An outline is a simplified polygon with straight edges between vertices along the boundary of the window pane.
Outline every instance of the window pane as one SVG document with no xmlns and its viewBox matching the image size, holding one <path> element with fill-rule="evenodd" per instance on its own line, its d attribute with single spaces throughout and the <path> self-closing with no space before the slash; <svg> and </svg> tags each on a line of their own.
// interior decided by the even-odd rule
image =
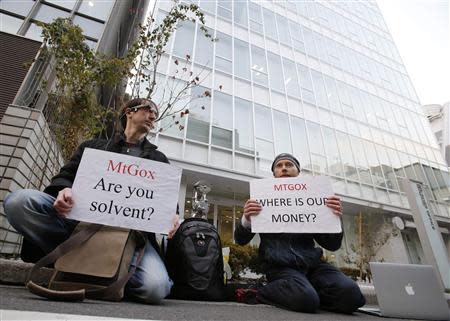
<svg viewBox="0 0 450 321">
<path fill-rule="evenodd" d="M 212 42 L 210 38 L 205 37 L 204 32 L 199 29 L 201 28 L 198 28 L 197 33 L 196 47 L 195 54 L 195 62 L 207 66 L 212 66 L 213 58 L 213 47 L 214 43 Z M 213 32 L 212 30 L 208 28 L 208 33 L 212 34 Z"/>
<path fill-rule="evenodd" d="M 272 161 L 274 157 L 274 149 L 273 142 L 269 142 L 261 139 L 256 138 L 256 157 L 261 158 Z M 269 163 L 269 167 L 270 169 L 270 165 Z M 261 165 L 260 168 L 262 167 Z"/>
<path fill-rule="evenodd" d="M 189 118 L 194 117 L 194 118 L 208 122 L 210 121 L 211 99 L 209 96 L 205 96 L 205 92 L 210 92 L 208 88 L 201 86 L 196 86 L 191 89 L 191 98 L 192 100 L 190 104 L 189 113 Z"/>
<path fill-rule="evenodd" d="M 291 140 L 290 136 L 289 127 L 288 115 L 285 113 L 274 111 L 274 127 L 275 131 L 274 132 L 275 140 L 276 154 L 283 153 L 292 153 Z"/>
<path fill-rule="evenodd" d="M 277 34 L 277 30 L 275 22 L 275 18 L 274 13 L 264 8 L 263 9 L 264 22 L 265 32 L 266 36 L 276 40 L 278 39 Z"/>
<path fill-rule="evenodd" d="M 102 20 L 106 20 L 110 13 L 112 7 L 115 2 L 115 1 L 93 0 L 84 0 L 81 5 L 78 11 L 82 13 Z"/>
<path fill-rule="evenodd" d="M 266 65 L 265 52 L 264 50 L 258 47 L 252 45 L 251 47 L 252 53 L 252 61 L 253 65 L 252 66 L 253 80 L 257 83 L 263 85 L 267 87 L 268 83 L 267 69 Z"/>
<path fill-rule="evenodd" d="M 315 104 L 315 100 L 314 96 L 312 83 L 310 75 L 309 68 L 303 65 L 299 64 L 297 64 L 298 75 L 300 84 L 301 87 L 303 100 L 309 103 L 314 104 Z"/>
<path fill-rule="evenodd" d="M 78 0 L 46 0 L 46 2 L 52 3 L 65 8 L 72 10 L 74 6 L 77 1 Z"/>
<path fill-rule="evenodd" d="M 236 24 L 240 24 L 247 27 L 248 23 L 247 22 L 247 1 L 241 0 L 234 0 L 234 21 Z"/>
<path fill-rule="evenodd" d="M 309 145 L 311 149 L 311 152 L 316 154 L 325 155 L 323 144 L 323 142 L 320 130 L 320 126 L 318 124 L 308 121 L 307 120 L 307 125 L 309 140 Z"/>
<path fill-rule="evenodd" d="M 232 149 L 232 131 L 227 129 L 219 128 L 213 126 L 212 129 L 212 139 L 211 143 L 214 145 Z"/>
<path fill-rule="evenodd" d="M 255 32 L 261 33 L 262 35 L 263 31 L 263 24 L 262 18 L 261 7 L 258 5 L 252 2 L 248 2 L 249 6 L 249 7 L 250 29 Z"/>
<path fill-rule="evenodd" d="M 214 94 L 213 120 L 213 125 L 219 127 L 230 129 L 232 129 L 232 97 L 218 91 L 215 91 Z"/>
<path fill-rule="evenodd" d="M 47 5 L 41 5 L 38 12 L 37 13 L 34 18 L 39 21 L 47 23 L 51 22 L 55 19 L 59 17 L 65 18 L 69 16 L 69 12 L 57 9 Z"/>
<path fill-rule="evenodd" d="M 208 11 L 213 14 L 215 14 L 216 5 L 216 1 L 214 0 L 200 0 L 199 5 L 202 10 Z"/>
<path fill-rule="evenodd" d="M 317 105 L 322 106 L 320 107 L 328 108 L 327 94 L 322 76 L 322 74 L 317 72 L 313 70 L 311 70 L 311 74 L 314 86 L 317 101 Z"/>
<path fill-rule="evenodd" d="M 3 0 L 1 1 L 0 2 L 0 9 L 16 13 L 23 16 L 27 16 L 29 13 L 35 2 L 36 1 L 30 0 L 20 0 L 22 1 L 14 0 Z"/>
<path fill-rule="evenodd" d="M 308 146 L 305 122 L 304 120 L 296 117 L 291 117 L 292 133 L 292 137 L 294 137 L 293 142 L 292 140 L 294 150 L 293 153 L 300 156 L 306 164 L 310 164 L 309 155 L 310 155 Z"/>
<path fill-rule="evenodd" d="M 292 61 L 285 58 L 283 58 L 283 62 L 284 78 L 285 78 L 284 82 L 286 87 L 287 93 L 287 94 L 298 98 L 302 97 L 300 95 L 299 83 L 298 82 L 297 73 L 295 69 L 295 63 Z"/>
<path fill-rule="evenodd" d="M 192 56 L 192 46 L 194 39 L 194 29 L 195 25 L 191 22 L 184 22 L 178 26 L 175 39 L 173 54 L 183 58 L 187 55 Z"/>
<path fill-rule="evenodd" d="M 289 25 L 290 33 L 292 38 L 294 50 L 295 49 L 299 51 L 305 53 L 305 47 L 301 30 L 301 26 L 291 20 L 289 20 Z"/>
<path fill-rule="evenodd" d="M 187 129 L 187 138 L 190 139 L 206 143 L 210 142 L 209 141 L 209 122 L 198 120 L 190 116 L 189 117 Z"/>
<path fill-rule="evenodd" d="M 25 35 L 30 38 L 35 40 L 42 41 L 42 35 L 41 37 L 42 32 L 42 28 L 34 23 L 32 23 L 29 27 Z"/>
<path fill-rule="evenodd" d="M 96 21 L 79 16 L 76 15 L 73 20 L 74 24 L 79 25 L 82 29 L 84 34 L 87 36 L 97 39 L 99 39 L 102 33 L 104 27 L 103 23 L 96 22 Z"/>
<path fill-rule="evenodd" d="M 284 86 L 284 80 L 283 76 L 282 71 L 280 56 L 267 52 L 267 53 L 269 68 L 270 78 L 269 76 L 271 88 L 278 91 L 283 92 L 285 91 Z"/>
<path fill-rule="evenodd" d="M 23 22 L 23 21 L 24 20 L 4 14 L 0 14 L 0 31 L 16 34 Z"/>
<path fill-rule="evenodd" d="M 313 34 L 311 30 L 306 28 L 304 28 L 303 31 L 304 40 L 307 53 L 311 56 L 317 58 L 317 50 L 315 46 L 313 38 Z"/>
<path fill-rule="evenodd" d="M 239 98 L 235 98 L 235 149 L 238 150 L 250 153 L 253 153 L 254 149 L 253 134 L 253 126 L 252 107 L 251 102 Z"/>
<path fill-rule="evenodd" d="M 216 43 L 216 68 L 223 71 L 230 73 L 232 72 L 232 38 L 224 33 L 217 32 L 217 36 L 218 40 Z"/>
<path fill-rule="evenodd" d="M 342 169 L 342 165 L 340 159 L 338 147 L 334 131 L 330 128 L 322 126 L 322 128 L 324 139 L 325 150 L 327 155 L 328 163 L 328 173 L 339 176 L 343 175 Z"/>
<path fill-rule="evenodd" d="M 234 53 L 235 57 L 239 57 L 238 59 L 234 59 L 234 69 L 235 75 L 246 79 L 250 79 L 250 65 L 249 50 L 249 46 L 247 42 L 244 42 L 234 38 Z"/>
<path fill-rule="evenodd" d="M 232 4 L 231 1 L 225 0 L 218 0 L 217 13 L 217 15 L 225 19 L 230 20 L 231 20 L 232 16 L 232 11 L 231 13 L 232 8 Z"/>
<path fill-rule="evenodd" d="M 337 139 L 342 160 L 344 167 L 345 172 L 345 176 L 349 179 L 355 180 L 359 180 L 358 177 L 358 173 L 356 169 L 352 154 L 352 151 L 348 135 L 337 131 Z"/>
<path fill-rule="evenodd" d="M 280 42 L 290 46 L 291 44 L 287 19 L 278 14 L 277 13 L 276 17 L 278 29 L 278 33 L 280 41 Z"/>
<path fill-rule="evenodd" d="M 324 78 L 327 95 L 329 104 L 330 110 L 339 112 L 343 112 L 342 111 L 340 104 L 338 93 L 336 85 L 334 79 L 324 74 L 323 73 Z"/>
<path fill-rule="evenodd" d="M 272 125 L 270 109 L 260 105 L 256 104 L 255 105 L 255 124 L 256 128 L 255 129 L 256 137 L 262 138 L 266 140 L 271 141 L 273 140 L 272 129 Z"/>
</svg>

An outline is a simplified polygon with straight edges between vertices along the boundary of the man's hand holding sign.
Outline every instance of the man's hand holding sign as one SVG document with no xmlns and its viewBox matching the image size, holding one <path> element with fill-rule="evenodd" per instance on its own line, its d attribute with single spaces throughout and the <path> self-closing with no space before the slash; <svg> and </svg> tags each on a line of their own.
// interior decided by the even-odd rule
<svg viewBox="0 0 450 321">
<path fill-rule="evenodd" d="M 253 216 L 252 223 L 252 232 L 275 233 L 283 232 L 298 233 L 337 233 L 341 232 L 340 218 L 342 214 L 340 198 L 332 195 L 332 190 L 331 183 L 328 177 L 310 177 L 306 176 L 301 178 L 284 178 L 280 179 L 276 178 L 259 180 L 255 180 L 250 183 L 251 199 L 246 202 L 244 209 L 244 214 L 248 220 Z"/>
<path fill-rule="evenodd" d="M 90 149 L 85 149 L 72 189 L 72 196 L 69 190 L 61 193 L 67 203 L 73 206 L 70 213 L 67 217 L 76 220 L 128 228 L 133 229 L 166 234 L 172 230 L 174 213 L 176 212 L 178 191 L 181 177 L 181 169 L 164 163 L 126 155 Z M 63 212 L 69 207 L 62 204 L 60 208 Z"/>
</svg>

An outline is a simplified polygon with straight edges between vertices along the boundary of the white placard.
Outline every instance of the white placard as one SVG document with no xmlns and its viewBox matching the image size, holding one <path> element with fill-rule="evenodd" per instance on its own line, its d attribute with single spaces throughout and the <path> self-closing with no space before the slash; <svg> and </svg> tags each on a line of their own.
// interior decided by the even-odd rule
<svg viewBox="0 0 450 321">
<path fill-rule="evenodd" d="M 171 228 L 173 218 L 176 212 L 181 175 L 181 169 L 171 165 L 142 158 L 99 150 L 86 148 L 84 152 L 72 187 L 74 206 L 68 217 L 76 220 L 106 225 L 124 227 L 132 229 L 166 234 Z"/>
<path fill-rule="evenodd" d="M 280 233 L 284 232 L 295 233 L 337 233 L 342 232 L 340 218 L 332 212 L 330 208 L 325 205 L 325 199 L 334 195 L 330 178 L 325 176 L 303 176 L 305 177 L 257 179 L 250 182 L 250 190 L 251 198 L 256 200 L 261 204 L 263 208 L 259 215 L 253 216 L 251 219 L 252 232 L 259 233 Z"/>
</svg>

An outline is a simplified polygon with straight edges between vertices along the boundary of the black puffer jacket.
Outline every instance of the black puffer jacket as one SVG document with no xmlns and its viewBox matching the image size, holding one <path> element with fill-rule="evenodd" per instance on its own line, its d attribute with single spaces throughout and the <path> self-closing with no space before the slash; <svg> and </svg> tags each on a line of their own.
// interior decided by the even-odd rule
<svg viewBox="0 0 450 321">
<path fill-rule="evenodd" d="M 263 266 L 266 271 L 277 267 L 289 267 L 302 270 L 306 272 L 315 268 L 320 261 L 323 252 L 322 249 L 314 246 L 314 241 L 327 250 L 334 251 L 340 248 L 342 240 L 343 233 L 331 234 L 313 234 L 273 233 L 260 233 L 261 242 L 259 248 L 259 258 Z M 253 238 L 254 233 L 242 226 L 241 222 L 238 222 L 234 235 L 235 241 L 241 245 L 247 244 Z"/>
</svg>

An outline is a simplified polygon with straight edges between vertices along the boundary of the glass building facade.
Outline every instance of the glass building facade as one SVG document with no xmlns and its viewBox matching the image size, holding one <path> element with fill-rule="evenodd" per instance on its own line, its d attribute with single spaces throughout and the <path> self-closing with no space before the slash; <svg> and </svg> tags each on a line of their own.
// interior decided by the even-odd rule
<svg viewBox="0 0 450 321">
<path fill-rule="evenodd" d="M 224 241 L 230 241 L 235 222 L 242 214 L 242 206 L 249 195 L 247 182 L 252 179 L 271 176 L 270 165 L 275 155 L 282 152 L 292 153 L 299 158 L 304 175 L 329 175 L 332 179 L 335 192 L 342 197 L 349 215 L 344 216 L 348 239 L 342 251 L 349 251 L 354 214 L 362 213 L 378 213 L 387 218 L 398 215 L 412 221 L 408 203 L 398 181 L 406 178 L 423 181 L 429 188 L 429 195 L 435 207 L 438 221 L 444 226 L 450 226 L 450 212 L 449 171 L 421 108 L 417 95 L 378 7 L 374 1 L 353 2 L 341 1 L 193 1 L 205 12 L 207 28 L 219 40 L 213 43 L 203 36 L 198 24 L 187 22 L 179 26 L 160 65 L 159 82 L 169 86 L 182 80 L 172 79 L 174 60 L 183 61 L 189 54 L 188 69 L 206 76 L 200 87 L 192 89 L 191 98 L 208 90 L 212 96 L 195 100 L 189 105 L 190 114 L 179 121 L 182 126 L 170 126 L 172 119 L 162 120 L 164 130 L 156 135 L 155 141 L 174 163 L 184 169 L 182 195 L 185 200 L 185 213 L 189 214 L 191 186 L 200 177 L 212 183 L 210 218 L 218 227 Z M 170 9 L 170 1 L 157 1 L 155 11 L 156 20 L 161 21 Z M 421 260 L 412 258 L 412 250 L 407 252 L 410 262 Z M 155 101 L 161 100 L 162 90 L 153 97 Z M 443 238 L 448 242 L 448 229 Z"/>
<path fill-rule="evenodd" d="M 21 35 L 36 40 L 40 41 L 42 28 L 37 25 L 36 22 L 48 23 L 59 17 L 66 18 L 72 18 L 73 22 L 82 28 L 87 39 L 87 43 L 94 49 L 103 32 L 105 25 L 116 1 L 91 0 L 0 0 L 0 30 L 6 32 Z"/>
</svg>

